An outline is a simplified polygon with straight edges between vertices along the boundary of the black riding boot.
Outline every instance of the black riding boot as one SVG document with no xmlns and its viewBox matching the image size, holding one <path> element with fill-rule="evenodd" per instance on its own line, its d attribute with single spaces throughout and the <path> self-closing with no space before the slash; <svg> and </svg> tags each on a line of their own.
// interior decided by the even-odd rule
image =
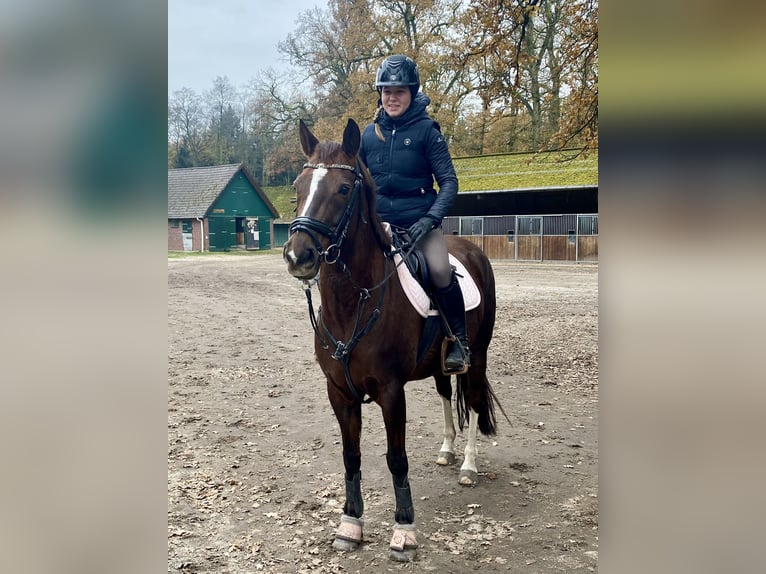
<svg viewBox="0 0 766 574">
<path fill-rule="evenodd" d="M 449 344 L 444 363 L 446 371 L 458 373 L 465 372 L 470 366 L 470 351 L 468 347 L 468 339 L 466 329 L 465 306 L 463 296 L 454 271 L 450 283 L 446 288 L 436 289 L 437 301 L 441 312 L 446 320 L 456 340 Z"/>
</svg>

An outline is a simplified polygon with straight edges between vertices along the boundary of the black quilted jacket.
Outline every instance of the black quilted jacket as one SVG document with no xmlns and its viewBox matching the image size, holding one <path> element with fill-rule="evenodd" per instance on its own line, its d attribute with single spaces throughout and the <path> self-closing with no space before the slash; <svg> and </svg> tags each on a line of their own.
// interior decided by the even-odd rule
<svg viewBox="0 0 766 574">
<path fill-rule="evenodd" d="M 395 121 L 382 110 L 378 121 L 386 141 L 381 141 L 374 132 L 374 124 L 367 125 L 363 133 L 360 156 L 371 172 L 377 187 L 377 212 L 383 220 L 402 227 L 407 227 L 425 215 L 430 216 L 438 226 L 453 203 L 458 191 L 458 181 L 446 142 L 437 123 L 429 118 L 425 110 L 430 100 L 425 94 L 418 93 L 405 114 Z M 438 194 L 434 186 L 434 177 L 439 188 Z"/>
</svg>

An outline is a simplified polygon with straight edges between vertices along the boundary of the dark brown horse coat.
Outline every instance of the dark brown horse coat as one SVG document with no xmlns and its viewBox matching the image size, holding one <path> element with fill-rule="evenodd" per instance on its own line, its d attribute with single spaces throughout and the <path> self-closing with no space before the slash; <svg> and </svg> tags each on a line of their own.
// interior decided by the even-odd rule
<svg viewBox="0 0 766 574">
<path fill-rule="evenodd" d="M 407 301 L 388 253 L 391 241 L 375 211 L 375 186 L 366 168 L 358 158 L 360 138 L 358 124 L 349 119 L 341 142 L 319 142 L 302 121 L 300 125 L 301 144 L 308 161 L 294 183 L 297 196 L 297 214 L 283 252 L 290 274 L 307 283 L 317 276 L 322 305 L 316 316 L 315 348 L 317 360 L 327 380 L 328 395 L 341 430 L 346 478 L 345 516 L 359 519 L 363 512 L 360 479 L 361 397 L 367 396 L 382 408 L 388 443 L 387 462 L 392 475 L 396 500 L 395 519 L 398 525 L 413 525 L 414 514 L 407 475 L 408 464 L 405 446 L 406 407 L 405 382 L 433 376 L 439 393 L 448 402 L 453 394 L 449 376 L 442 375 L 440 363 L 440 339 L 434 342 L 418 364 L 416 356 L 425 321 Z M 487 349 L 493 333 L 496 307 L 494 278 L 490 263 L 480 249 L 464 239 L 447 236 L 448 250 L 464 264 L 483 294 L 479 307 L 468 312 L 466 319 L 473 364 L 467 374 L 458 376 L 457 410 L 460 429 L 474 416 L 472 428 L 488 435 L 495 434 L 494 395 L 486 376 Z M 361 524 L 357 533 L 361 540 Z"/>
</svg>

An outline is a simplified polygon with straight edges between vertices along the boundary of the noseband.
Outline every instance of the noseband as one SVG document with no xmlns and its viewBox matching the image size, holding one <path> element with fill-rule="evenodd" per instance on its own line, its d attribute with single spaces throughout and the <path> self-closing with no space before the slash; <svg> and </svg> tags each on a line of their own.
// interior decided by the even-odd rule
<svg viewBox="0 0 766 574">
<path fill-rule="evenodd" d="M 333 264 L 339 259 L 341 246 L 346 237 L 352 214 L 358 199 L 362 182 L 362 176 L 358 159 L 355 166 L 340 164 L 307 163 L 302 167 L 314 169 L 322 168 L 327 169 L 341 169 L 353 172 L 355 177 L 350 199 L 340 219 L 334 228 L 319 220 L 308 216 L 300 216 L 295 218 L 289 227 L 289 231 L 291 235 L 297 232 L 305 232 L 312 240 L 321 260 L 329 264 Z M 324 250 L 316 234 L 326 236 L 330 241 L 330 245 Z"/>
</svg>

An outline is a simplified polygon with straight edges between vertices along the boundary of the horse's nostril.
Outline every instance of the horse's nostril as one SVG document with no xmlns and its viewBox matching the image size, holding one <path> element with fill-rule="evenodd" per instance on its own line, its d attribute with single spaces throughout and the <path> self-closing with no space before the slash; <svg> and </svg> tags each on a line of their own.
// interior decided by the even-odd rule
<svg viewBox="0 0 766 574">
<path fill-rule="evenodd" d="M 317 256 L 317 252 L 314 248 L 308 247 L 310 248 L 306 248 L 299 258 L 299 263 L 304 264 L 313 264 L 316 260 Z"/>
<path fill-rule="evenodd" d="M 318 252 L 314 247 L 308 246 L 297 248 L 294 246 L 285 245 L 283 252 L 283 256 L 287 263 L 296 267 L 307 267 L 314 266 L 318 259 Z"/>
</svg>

